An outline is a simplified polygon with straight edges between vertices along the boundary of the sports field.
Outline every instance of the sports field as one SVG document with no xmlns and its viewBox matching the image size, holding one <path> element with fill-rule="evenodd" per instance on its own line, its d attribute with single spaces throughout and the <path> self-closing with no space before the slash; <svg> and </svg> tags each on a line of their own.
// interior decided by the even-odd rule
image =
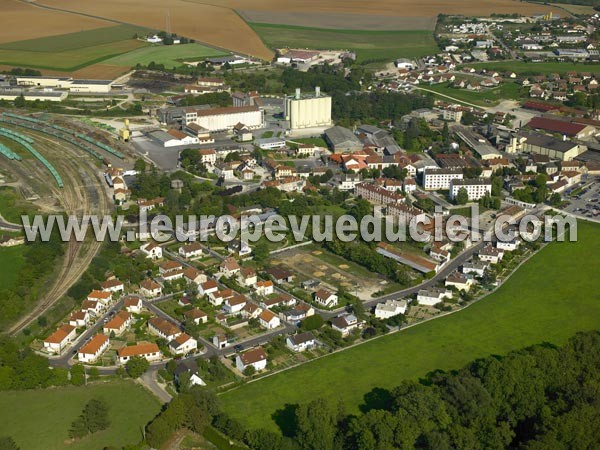
<svg viewBox="0 0 600 450">
<path fill-rule="evenodd" d="M 137 34 L 142 35 L 150 31 L 144 28 L 126 25 L 113 26 L 37 39 L 18 41 L 0 44 L 0 64 L 63 71 L 73 71 L 147 45 L 148 44 L 133 38 Z"/>
<path fill-rule="evenodd" d="M 159 64 L 164 64 L 167 68 L 181 66 L 183 60 L 197 60 L 201 58 L 212 57 L 224 55 L 222 51 L 198 44 L 194 43 L 192 44 L 166 46 L 155 46 L 142 48 L 108 59 L 105 64 L 128 67 L 132 67 L 138 64 L 146 65 L 152 62 Z"/>
<path fill-rule="evenodd" d="M 71 450 L 99 450 L 108 446 L 119 448 L 141 441 L 143 427 L 160 411 L 160 404 L 150 393 L 140 386 L 130 381 L 119 381 L 110 383 L 89 385 L 85 387 L 67 387 L 38 390 L 0 392 L 0 436 L 11 436 L 22 450 L 57 450 L 67 448 Z M 68 440 L 68 431 L 72 422 L 80 415 L 85 404 L 92 398 L 99 398 L 105 400 L 109 406 L 109 417 L 111 424 L 108 429 L 74 442 Z"/>
<path fill-rule="evenodd" d="M 597 288 L 596 269 L 600 263 L 600 226 L 579 222 L 577 243 L 553 243 L 542 250 L 524 265 L 496 292 L 465 310 L 441 319 L 431 321 L 287 371 L 246 385 L 222 395 L 221 399 L 225 410 L 252 428 L 266 427 L 276 429 L 271 414 L 286 405 L 309 401 L 320 396 L 342 399 L 350 412 L 355 412 L 363 400 L 364 395 L 375 387 L 391 388 L 404 379 L 416 379 L 435 369 L 447 370 L 457 368 L 474 359 L 492 354 L 504 354 L 512 350 L 544 341 L 559 344 L 578 331 L 600 329 L 600 292 Z"/>
<path fill-rule="evenodd" d="M 438 52 L 431 31 L 423 30 L 395 31 L 338 30 L 331 30 L 319 28 L 300 27 L 287 25 L 252 23 L 252 27 L 269 48 L 282 48 L 343 49 L 356 51 L 358 61 L 373 60 L 391 60 L 401 57 L 413 58 Z"/>
</svg>

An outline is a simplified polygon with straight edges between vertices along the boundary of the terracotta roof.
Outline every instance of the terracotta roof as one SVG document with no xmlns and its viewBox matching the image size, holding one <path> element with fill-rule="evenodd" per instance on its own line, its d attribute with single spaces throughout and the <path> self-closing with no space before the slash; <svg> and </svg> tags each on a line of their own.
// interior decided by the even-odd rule
<svg viewBox="0 0 600 450">
<path fill-rule="evenodd" d="M 240 359 L 245 366 L 267 359 L 267 355 L 262 347 L 256 347 L 258 348 L 251 349 L 240 355 Z"/>
<path fill-rule="evenodd" d="M 188 311 L 184 312 L 184 316 L 188 318 L 196 319 L 199 318 L 207 317 L 207 314 L 203 311 L 197 308 L 195 308 Z"/>
<path fill-rule="evenodd" d="M 191 336 L 190 336 L 185 333 L 183 333 L 173 340 L 179 345 L 174 346 L 177 347 L 178 347 L 184 344 L 190 340 L 191 338 L 192 340 Z"/>
<path fill-rule="evenodd" d="M 112 294 L 109 292 L 102 291 L 98 290 L 94 290 L 86 297 L 89 299 L 106 299 L 110 298 Z"/>
<path fill-rule="evenodd" d="M 157 289 L 161 287 L 158 283 L 153 280 L 149 279 L 144 279 L 140 284 L 141 287 L 147 290 L 151 291 Z"/>
<path fill-rule="evenodd" d="M 100 284 L 102 289 L 106 289 L 116 287 L 124 285 L 122 284 L 124 283 L 117 279 L 111 279 L 113 280 L 108 280 Z"/>
<path fill-rule="evenodd" d="M 138 306 L 141 302 L 141 298 L 133 296 L 128 296 L 124 298 L 124 303 L 125 307 Z"/>
<path fill-rule="evenodd" d="M 201 284 L 202 289 L 204 290 L 213 289 L 218 287 L 216 280 L 212 279 L 210 279 L 205 282 Z"/>
<path fill-rule="evenodd" d="M 148 325 L 151 326 L 166 336 L 170 336 L 175 334 L 180 333 L 179 328 L 173 323 L 167 320 L 160 318 L 156 317 L 148 320 Z"/>
<path fill-rule="evenodd" d="M 98 302 L 94 300 L 84 300 L 82 303 L 82 309 L 85 310 L 92 309 L 96 309 L 98 304 Z"/>
<path fill-rule="evenodd" d="M 64 341 L 64 339 L 76 328 L 70 325 L 66 324 L 60 327 L 43 342 L 58 344 Z"/>
<path fill-rule="evenodd" d="M 154 353 L 158 353 L 159 349 L 157 345 L 152 343 L 147 343 L 143 344 L 138 344 L 121 348 L 118 352 L 119 357 L 126 357 L 139 356 Z"/>
<path fill-rule="evenodd" d="M 104 329 L 115 330 L 120 330 L 125 322 L 131 318 L 131 314 L 126 311 L 121 311 L 116 314 L 114 318 L 104 325 Z"/>
<path fill-rule="evenodd" d="M 189 279 L 193 280 L 199 276 L 202 275 L 202 272 L 192 267 L 186 267 L 183 271 L 184 276 Z"/>
<path fill-rule="evenodd" d="M 160 269 L 164 271 L 169 271 L 182 268 L 183 267 L 181 263 L 174 261 L 166 261 L 159 264 Z"/>
<path fill-rule="evenodd" d="M 277 316 L 269 310 L 267 309 L 266 309 L 260 314 L 259 318 L 264 321 L 268 323 L 269 322 L 274 318 Z"/>
<path fill-rule="evenodd" d="M 571 123 L 559 120 L 551 119 L 540 117 L 534 117 L 531 121 L 527 123 L 527 127 L 534 128 L 564 134 L 568 136 L 575 136 L 587 126 L 578 124 Z"/>
<path fill-rule="evenodd" d="M 97 334 L 84 345 L 79 351 L 80 354 L 86 354 L 95 355 L 99 350 L 109 339 L 106 335 L 102 334 Z"/>
</svg>

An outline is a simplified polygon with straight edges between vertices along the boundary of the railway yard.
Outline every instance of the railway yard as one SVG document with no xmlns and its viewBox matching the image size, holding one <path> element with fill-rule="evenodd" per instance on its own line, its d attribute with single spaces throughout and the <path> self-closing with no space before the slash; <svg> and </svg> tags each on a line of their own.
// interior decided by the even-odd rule
<svg viewBox="0 0 600 450">
<path fill-rule="evenodd" d="M 100 149 L 96 158 L 84 152 L 81 147 L 46 133 L 26 128 L 27 122 L 19 119 L 12 119 L 13 123 L 1 122 L 2 128 L 16 132 L 33 140 L 33 145 L 50 163 L 56 170 L 63 181 L 63 188 L 59 187 L 47 169 L 36 158 L 27 157 L 27 151 L 20 145 L 12 146 L 23 156 L 21 161 L 13 161 L 3 158 L 0 162 L 0 171 L 10 174 L 11 182 L 6 184 L 17 189 L 34 203 L 42 213 L 62 213 L 79 216 L 94 214 L 102 216 L 110 213 L 112 208 L 102 176 L 102 164 L 109 162 L 110 155 Z M 65 295 L 68 289 L 81 277 L 100 248 L 102 243 L 89 238 L 79 243 L 74 239 L 67 243 L 63 258 L 43 296 L 39 298 L 37 303 L 29 312 L 10 327 L 9 332 L 14 335 L 21 331 Z M 101 152 L 105 154 L 104 161 L 97 159 Z M 73 123 L 66 121 L 66 126 L 73 127 Z M 82 125 L 79 121 L 77 126 L 81 129 Z"/>
</svg>

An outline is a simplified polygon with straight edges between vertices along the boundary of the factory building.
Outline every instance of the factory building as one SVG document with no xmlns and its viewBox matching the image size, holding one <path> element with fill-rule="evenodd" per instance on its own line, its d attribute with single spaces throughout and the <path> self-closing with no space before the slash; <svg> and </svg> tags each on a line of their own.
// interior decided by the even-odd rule
<svg viewBox="0 0 600 450">
<path fill-rule="evenodd" d="M 284 103 L 284 113 L 285 117 L 290 123 L 290 130 L 324 127 L 330 127 L 332 124 L 331 116 L 332 104 L 332 100 L 330 96 L 322 94 L 319 87 L 316 87 L 314 94 L 302 94 L 300 89 L 296 89 L 295 97 L 286 97 Z"/>
<path fill-rule="evenodd" d="M 17 85 L 27 87 L 37 87 L 61 89 L 68 89 L 72 92 L 79 93 L 106 93 L 111 92 L 113 81 L 109 80 L 74 79 L 69 77 L 57 77 L 35 76 L 16 76 Z"/>
<path fill-rule="evenodd" d="M 227 107 L 196 110 L 188 107 L 185 111 L 185 126 L 194 123 L 206 129 L 211 132 L 232 130 L 238 123 L 242 123 L 249 129 L 264 128 L 264 112 L 256 106 L 246 106 L 242 107 Z"/>
</svg>

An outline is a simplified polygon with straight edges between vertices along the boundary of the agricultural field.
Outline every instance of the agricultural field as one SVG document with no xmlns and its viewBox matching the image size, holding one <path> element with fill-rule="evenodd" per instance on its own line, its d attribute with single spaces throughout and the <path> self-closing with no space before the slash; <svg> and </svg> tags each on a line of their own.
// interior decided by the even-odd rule
<svg viewBox="0 0 600 450">
<path fill-rule="evenodd" d="M 270 48 L 280 48 L 284 47 L 295 48 L 330 49 L 346 49 L 356 51 L 358 61 L 375 60 L 390 60 L 401 57 L 412 58 L 434 53 L 438 51 L 431 32 L 426 30 L 414 31 L 376 31 L 354 30 L 333 30 L 285 25 L 252 23 L 252 27 Z"/>
<path fill-rule="evenodd" d="M 16 0 L 6 0 L 0 3 L 0 16 L 3 20 L 0 29 L 0 42 L 11 42 L 75 32 L 110 26 L 112 24 L 104 20 L 59 12 L 50 11 Z"/>
<path fill-rule="evenodd" d="M 510 71 L 519 74 L 542 74 L 557 73 L 562 74 L 569 71 L 582 72 L 600 73 L 600 64 L 588 64 L 560 62 L 545 62 L 537 63 L 518 61 L 499 61 L 497 62 L 477 63 L 468 65 L 477 69 L 484 69 L 506 72 Z"/>
<path fill-rule="evenodd" d="M 117 381 L 109 383 L 94 384 L 83 387 L 72 386 L 40 390 L 18 391 L 6 391 L 0 393 L 0 436 L 11 436 L 21 449 L 34 450 L 68 449 L 75 450 L 98 450 L 107 446 L 121 447 L 141 442 L 141 430 L 160 410 L 160 405 L 157 399 L 142 387 L 130 381 Z M 103 399 L 109 406 L 110 428 L 74 442 L 68 440 L 68 432 L 72 423 L 81 413 L 86 403 L 93 398 Z"/>
<path fill-rule="evenodd" d="M 70 72 L 105 60 L 117 55 L 148 45 L 142 41 L 134 39 L 134 35 L 147 33 L 148 29 L 126 25 L 114 26 L 44 38 L 11 42 L 0 44 L 0 64 L 24 67 L 32 67 L 36 68 Z"/>
<path fill-rule="evenodd" d="M 195 43 L 188 44 L 167 46 L 156 46 L 141 48 L 115 57 L 107 60 L 104 64 L 129 68 L 135 66 L 136 64 L 147 65 L 152 62 L 159 64 L 163 64 L 168 68 L 181 66 L 183 61 L 195 61 L 204 58 L 224 55 L 225 52 Z"/>
<path fill-rule="evenodd" d="M 450 87 L 444 84 L 440 84 L 428 86 L 423 86 L 423 89 L 440 93 L 465 102 L 483 106 L 488 106 L 496 104 L 503 100 L 516 99 L 521 98 L 521 87 L 516 83 L 508 81 L 503 83 L 497 87 L 489 89 L 483 89 L 480 91 L 472 91 L 465 89 L 459 89 Z"/>
<path fill-rule="evenodd" d="M 320 396 L 342 398 L 349 412 L 356 412 L 363 401 L 363 396 L 375 387 L 391 388 L 404 379 L 416 379 L 435 369 L 448 370 L 458 368 L 472 360 L 492 354 L 504 354 L 512 350 L 544 341 L 560 345 L 577 332 L 600 328 L 600 295 L 593 270 L 600 264 L 600 242 L 597 238 L 600 225 L 580 222 L 578 228 L 578 242 L 552 243 L 535 255 L 493 294 L 458 313 L 422 324 L 258 381 L 223 394 L 221 398 L 225 410 L 251 427 L 278 429 L 271 415 L 286 405 L 309 401 Z"/>
<path fill-rule="evenodd" d="M 339 23 L 348 22 L 348 28 L 360 27 L 357 22 L 374 23 L 377 19 L 370 20 L 369 16 L 390 17 L 399 19 L 387 19 L 385 24 L 392 23 L 394 30 L 409 30 L 426 23 L 429 29 L 432 20 L 439 14 L 489 15 L 493 13 L 514 13 L 529 14 L 552 11 L 565 14 L 563 9 L 510 0 L 495 0 L 491 2 L 436 0 L 424 3 L 417 0 L 392 1 L 388 0 L 377 0 L 373 2 L 332 0 L 325 1 L 311 0 L 304 2 L 265 0 L 211 0 L 200 2 L 180 0 L 132 0 L 124 3 L 120 0 L 89 1 L 69 0 L 41 0 L 43 5 L 84 13 L 113 20 L 126 20 L 137 25 L 152 28 L 164 28 L 166 10 L 170 11 L 172 32 L 218 47 L 270 60 L 274 53 L 267 48 L 256 33 L 245 21 L 243 17 L 260 10 L 264 21 L 271 23 L 286 23 L 281 13 L 299 17 L 291 25 L 303 25 L 312 24 L 318 28 L 339 27 Z M 329 25 L 322 15 L 336 16 L 336 22 Z M 389 53 L 381 51 L 375 55 L 380 58 Z M 311 11 L 311 15 L 305 15 L 306 11 Z"/>
</svg>

